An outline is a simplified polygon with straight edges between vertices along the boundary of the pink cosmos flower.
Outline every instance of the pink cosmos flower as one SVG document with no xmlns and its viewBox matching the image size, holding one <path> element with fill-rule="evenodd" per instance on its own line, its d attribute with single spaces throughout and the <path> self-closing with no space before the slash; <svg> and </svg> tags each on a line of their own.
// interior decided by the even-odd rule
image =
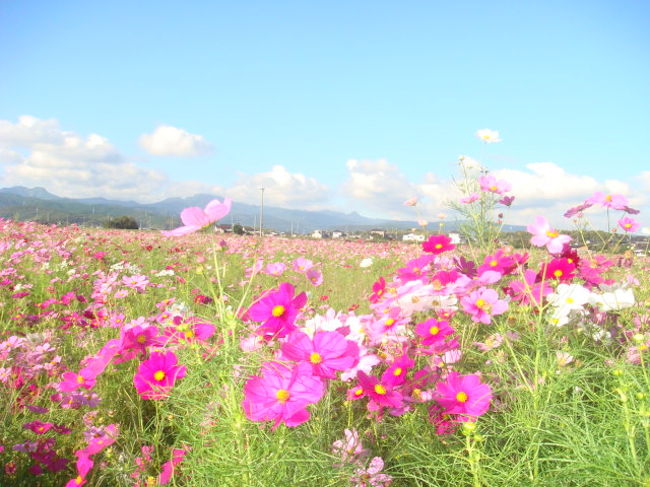
<svg viewBox="0 0 650 487">
<path fill-rule="evenodd" d="M 310 268 L 312 269 L 307 270 L 305 274 L 305 275 L 310 282 L 315 286 L 319 286 L 322 284 L 323 280 L 323 276 L 322 274 L 319 270 L 315 268 Z"/>
<path fill-rule="evenodd" d="M 621 210 L 627 207 L 628 203 L 627 199 L 623 195 L 619 194 L 606 194 L 602 192 L 596 192 L 586 201 L 595 204 L 599 204 L 604 207 L 619 210 Z"/>
<path fill-rule="evenodd" d="M 497 202 L 505 206 L 510 207 L 514 201 L 516 197 L 512 196 L 505 196 Z"/>
<path fill-rule="evenodd" d="M 381 383 L 393 387 L 403 384 L 405 382 L 408 371 L 414 367 L 415 361 L 406 354 L 405 352 L 404 354 L 396 358 L 384 372 L 381 378 Z"/>
<path fill-rule="evenodd" d="M 342 335 L 335 331 L 317 331 L 314 336 L 313 341 L 305 333 L 297 331 L 289 335 L 281 348 L 283 356 L 290 360 L 312 364 L 313 375 L 334 379 L 337 371 L 347 370 L 355 365 L 359 358 L 359 348 L 356 343 L 348 340 Z"/>
<path fill-rule="evenodd" d="M 454 333 L 455 331 L 449 324 L 447 321 L 439 321 L 434 318 L 429 319 L 416 325 L 415 330 L 416 334 L 423 337 L 422 344 L 426 346 L 445 341 L 446 337 Z"/>
<path fill-rule="evenodd" d="M 59 390 L 65 392 L 72 392 L 82 387 L 86 389 L 90 389 L 93 388 L 96 382 L 96 378 L 97 374 L 92 370 L 86 368 L 80 370 L 79 373 L 70 372 L 66 372 L 62 374 L 63 381 L 59 383 Z"/>
<path fill-rule="evenodd" d="M 297 328 L 294 323 L 300 309 L 306 304 L 307 298 L 306 293 L 302 293 L 295 297 L 294 294 L 295 289 L 293 285 L 287 282 L 280 284 L 277 290 L 268 294 L 256 302 L 248 309 L 247 314 L 252 320 L 263 323 L 258 328 L 256 333 L 267 338 L 282 338 L 292 331 Z"/>
<path fill-rule="evenodd" d="M 171 479 L 173 475 L 175 469 L 183 460 L 187 452 L 185 449 L 172 449 L 172 459 L 166 462 L 162 465 L 161 472 L 158 479 L 158 485 L 167 485 Z"/>
<path fill-rule="evenodd" d="M 232 203 L 231 198 L 225 198 L 222 203 L 216 199 L 210 201 L 204 209 L 197 207 L 192 207 L 186 208 L 180 213 L 181 220 L 184 226 L 179 227 L 170 231 L 162 231 L 163 235 L 168 236 L 181 236 L 193 233 L 213 223 L 227 215 L 230 211 Z"/>
<path fill-rule="evenodd" d="M 487 385 L 482 383 L 478 375 L 474 374 L 466 375 L 461 375 L 455 371 L 449 373 L 445 381 L 436 383 L 437 402 L 445 409 L 447 414 L 452 414 L 459 415 L 458 420 L 463 422 L 468 421 L 472 421 L 487 412 L 492 398 L 491 388 Z"/>
<path fill-rule="evenodd" d="M 183 378 L 186 374 L 186 367 L 177 365 L 177 356 L 171 350 L 166 352 L 153 352 L 148 359 L 141 363 L 134 377 L 134 384 L 137 391 L 143 399 L 163 399 L 169 397 L 169 392 L 174 385 L 177 379 Z"/>
<path fill-rule="evenodd" d="M 479 184 L 482 191 L 489 192 L 497 194 L 503 194 L 509 192 L 511 189 L 511 184 L 504 180 L 498 180 L 492 175 L 483 175 L 478 180 Z"/>
<path fill-rule="evenodd" d="M 476 201 L 481 197 L 478 193 L 472 193 L 467 196 L 460 199 L 460 203 L 466 204 L 470 204 Z"/>
<path fill-rule="evenodd" d="M 320 378 L 313 376 L 311 363 L 303 362 L 290 366 L 286 364 L 275 362 L 266 362 L 262 364 L 261 375 L 251 377 L 244 386 L 244 398 L 242 405 L 246 415 L 251 421 L 274 421 L 273 429 L 283 423 L 290 427 L 294 427 L 307 421 L 311 415 L 305 406 L 318 402 L 324 394 L 324 385 Z"/>
<path fill-rule="evenodd" d="M 628 217 L 624 217 L 618 220 L 618 225 L 626 232 L 632 233 L 638 231 L 641 226 L 641 224 L 632 218 Z"/>
<path fill-rule="evenodd" d="M 508 306 L 506 301 L 498 299 L 498 293 L 494 289 L 482 287 L 472 292 L 468 295 L 463 297 L 461 301 L 464 311 L 471 315 L 472 321 L 487 324 L 491 323 L 491 316 L 498 315 L 503 313 L 507 310 Z"/>
<path fill-rule="evenodd" d="M 422 248 L 425 252 L 429 252 L 435 255 L 441 254 L 443 252 L 452 250 L 455 248 L 455 244 L 452 243 L 451 238 L 446 235 L 431 235 L 427 241 L 422 243 Z"/>
<path fill-rule="evenodd" d="M 585 201 L 585 202 L 581 204 L 574 207 L 570 208 L 565 212 L 563 216 L 567 218 L 572 218 L 577 215 L 581 215 L 583 211 L 593 206 L 593 203 L 589 202 L 590 201 Z"/>
<path fill-rule="evenodd" d="M 550 294 L 553 290 L 547 280 L 537 283 L 537 273 L 531 269 L 524 270 L 524 281 L 518 280 L 511 281 L 505 291 L 513 300 L 525 305 L 532 304 L 539 304 L 546 295 Z"/>
<path fill-rule="evenodd" d="M 534 224 L 527 225 L 527 231 L 533 235 L 530 241 L 531 244 L 539 247 L 546 246 L 550 254 L 558 254 L 562 252 L 565 244 L 571 241 L 571 237 L 567 235 L 562 235 L 550 227 L 548 220 L 542 216 L 537 216 Z"/>
<path fill-rule="evenodd" d="M 393 390 L 392 386 L 381 382 L 375 376 L 369 376 L 360 371 L 357 376 L 360 385 L 364 394 L 370 398 L 368 406 L 368 410 L 377 410 L 384 407 L 397 408 L 401 407 L 403 403 L 403 399 L 402 395 L 399 391 Z"/>
</svg>

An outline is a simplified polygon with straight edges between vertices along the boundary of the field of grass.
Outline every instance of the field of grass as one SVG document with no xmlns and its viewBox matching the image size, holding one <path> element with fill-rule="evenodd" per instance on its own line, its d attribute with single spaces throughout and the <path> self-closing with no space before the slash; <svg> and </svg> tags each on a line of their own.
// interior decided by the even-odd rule
<svg viewBox="0 0 650 487">
<path fill-rule="evenodd" d="M 420 245 L 227 236 L 204 233 L 175 238 L 152 232 L 79 229 L 0 220 L 0 486 L 332 486 L 604 486 L 650 486 L 650 284 L 650 261 L 642 259 L 614 266 L 615 256 L 599 256 L 586 251 L 550 255 L 545 248 L 472 250 L 473 266 L 467 248 L 449 248 L 435 235 L 428 253 Z M 319 332 L 345 349 L 317 349 L 303 361 L 295 356 L 299 340 L 314 346 Z M 329 374 L 320 375 L 319 363 L 329 364 L 326 353 L 337 354 Z M 282 385 L 263 374 L 294 374 Z M 178 365 L 156 361 L 163 353 L 176 358 Z M 446 325 L 454 332 L 438 337 Z"/>
</svg>

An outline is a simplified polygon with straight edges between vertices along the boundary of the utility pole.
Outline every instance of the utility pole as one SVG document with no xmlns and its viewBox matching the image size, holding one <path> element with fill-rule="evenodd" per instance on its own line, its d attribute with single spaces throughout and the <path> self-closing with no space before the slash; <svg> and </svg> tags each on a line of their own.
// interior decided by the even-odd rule
<svg viewBox="0 0 650 487">
<path fill-rule="evenodd" d="M 263 226 L 264 206 L 264 192 L 265 188 L 263 186 L 261 189 L 260 187 L 261 195 L 260 218 L 260 225 L 259 234 L 261 238 L 263 235 Z"/>
</svg>

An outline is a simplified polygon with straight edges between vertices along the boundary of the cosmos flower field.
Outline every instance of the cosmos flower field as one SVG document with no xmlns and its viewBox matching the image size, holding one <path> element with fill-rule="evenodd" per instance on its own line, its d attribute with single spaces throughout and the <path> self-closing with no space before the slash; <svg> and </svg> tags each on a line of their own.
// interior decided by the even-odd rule
<svg viewBox="0 0 650 487">
<path fill-rule="evenodd" d="M 166 233 L 45 226 L 30 222 L 0 221 L 0 404 L 0 486 L 389 486 L 650 486 L 650 377 L 647 366 L 650 341 L 649 258 L 624 258 L 579 247 L 540 216 L 529 223 L 530 247 L 456 245 L 442 232 L 431 232 L 422 244 L 222 235 L 211 232 L 209 225 L 229 212 L 229 202 L 216 200 L 205 208 L 188 209 L 181 215 L 184 226 Z M 460 204 L 478 204 L 490 197 L 510 206 L 505 182 L 486 180 Z M 600 205 L 630 214 L 634 211 L 611 195 L 596 195 L 573 212 Z M 619 228 L 629 231 L 636 221 L 623 215 Z"/>
</svg>

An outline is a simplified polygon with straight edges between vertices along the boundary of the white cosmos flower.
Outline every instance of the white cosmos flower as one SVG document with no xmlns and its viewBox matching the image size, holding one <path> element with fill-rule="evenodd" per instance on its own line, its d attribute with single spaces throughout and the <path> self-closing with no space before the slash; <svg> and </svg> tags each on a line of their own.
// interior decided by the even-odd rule
<svg viewBox="0 0 650 487">
<path fill-rule="evenodd" d="M 554 293 L 548 294 L 548 301 L 557 308 L 567 312 L 573 310 L 581 310 L 585 304 L 589 302 L 592 293 L 584 287 L 578 284 L 567 284 L 563 283 L 558 285 Z"/>
<path fill-rule="evenodd" d="M 613 291 L 600 294 L 593 293 L 591 294 L 590 303 L 598 307 L 600 311 L 608 311 L 617 310 L 630 307 L 635 304 L 635 297 L 632 289 L 619 288 Z"/>
<path fill-rule="evenodd" d="M 476 133 L 477 137 L 487 143 L 502 142 L 499 136 L 499 132 L 494 130 L 488 129 L 479 129 Z"/>
<path fill-rule="evenodd" d="M 370 267 L 373 263 L 373 259 L 369 257 L 368 257 L 366 258 L 365 258 L 360 262 L 359 267 L 364 268 Z"/>
</svg>

